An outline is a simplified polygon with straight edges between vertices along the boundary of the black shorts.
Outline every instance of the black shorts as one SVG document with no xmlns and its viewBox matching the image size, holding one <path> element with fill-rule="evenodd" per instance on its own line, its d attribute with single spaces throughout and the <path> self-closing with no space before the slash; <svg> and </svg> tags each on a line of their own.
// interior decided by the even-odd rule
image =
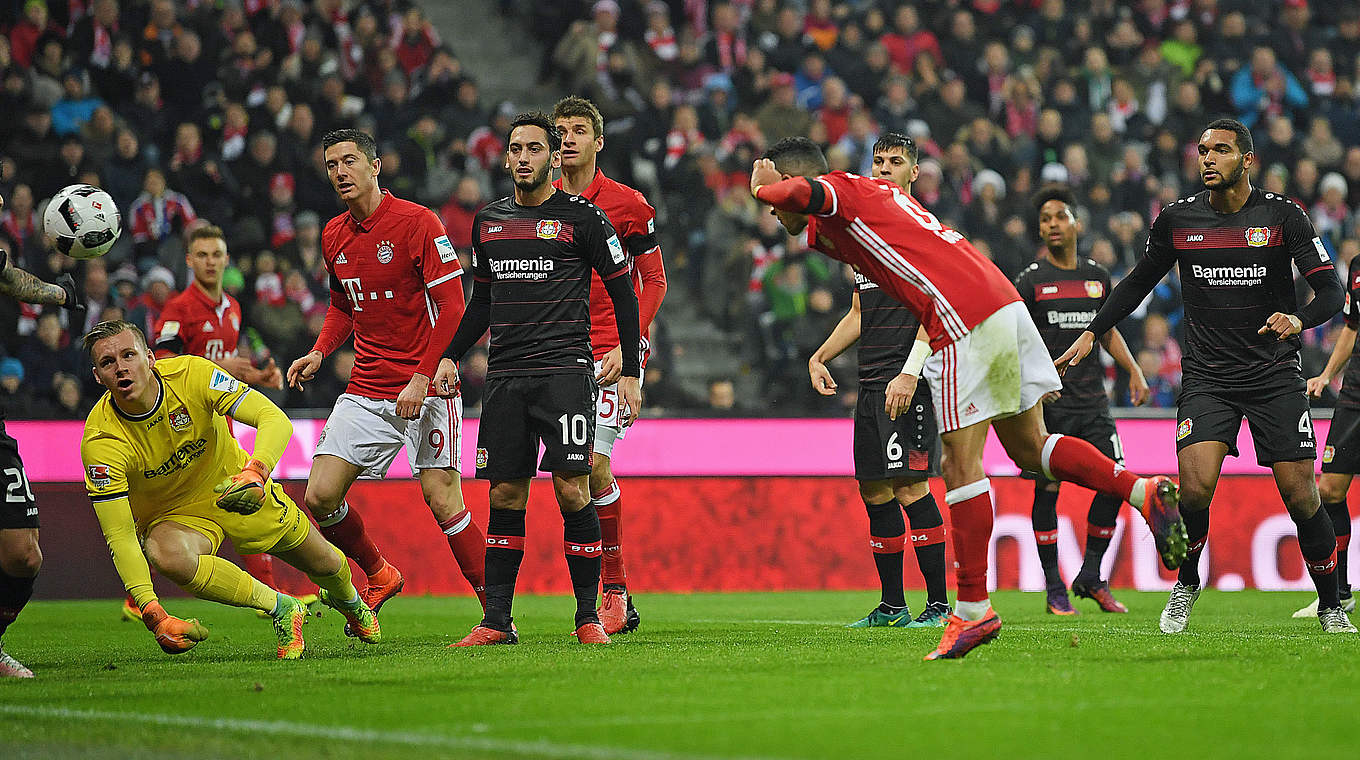
<svg viewBox="0 0 1360 760">
<path fill-rule="evenodd" d="M 1124 461 L 1122 447 L 1113 418 L 1106 408 L 1082 409 L 1070 409 L 1045 405 L 1043 410 L 1046 432 L 1079 438 L 1091 444 L 1107 457 L 1121 465 Z M 1051 482 L 1043 473 L 1023 471 L 1022 478 Z"/>
<path fill-rule="evenodd" d="M 1309 410 L 1309 403 L 1303 387 L 1263 392 L 1259 390 L 1238 391 L 1182 389 L 1178 402 L 1177 451 L 1195 443 L 1214 441 L 1226 443 L 1229 455 L 1240 456 L 1236 444 L 1242 418 L 1246 418 L 1250 429 L 1259 465 L 1267 467 L 1277 462 L 1312 460 L 1318 454 Z"/>
<path fill-rule="evenodd" d="M 916 479 L 939 475 L 941 448 L 929 385 L 920 382 L 907 410 L 892 421 L 884 410 L 886 390 L 860 388 L 854 420 L 853 449 L 856 480 L 866 482 L 903 478 Z"/>
<path fill-rule="evenodd" d="M 499 481 L 531 478 L 538 471 L 561 473 L 587 473 L 591 471 L 595 424 L 596 383 L 590 374 L 561 374 L 488 378 L 485 386 L 478 436 L 476 462 L 478 478 Z M 535 461 L 540 440 L 546 450 L 536 468 Z"/>
<path fill-rule="evenodd" d="M 1360 409 L 1345 407 L 1337 407 L 1334 411 L 1326 443 L 1322 456 L 1322 471 L 1326 473 L 1349 474 L 1360 474 Z"/>
<path fill-rule="evenodd" d="M 19 454 L 17 442 L 4 431 L 3 422 L 0 422 L 0 529 L 39 529 L 38 508 Z"/>
</svg>

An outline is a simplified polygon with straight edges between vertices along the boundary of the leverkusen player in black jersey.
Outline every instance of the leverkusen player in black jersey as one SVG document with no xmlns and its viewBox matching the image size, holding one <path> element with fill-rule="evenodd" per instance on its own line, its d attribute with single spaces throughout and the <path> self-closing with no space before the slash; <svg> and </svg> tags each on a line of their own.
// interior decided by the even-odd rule
<svg viewBox="0 0 1360 760">
<path fill-rule="evenodd" d="M 952 611 L 946 592 L 943 517 L 929 490 L 928 477 L 939 475 L 941 451 L 930 386 L 919 382 L 913 395 L 903 394 L 909 357 L 916 341 L 927 344 L 918 350 L 928 353 L 928 337 L 911 311 L 888 295 L 875 283 L 856 270 L 851 308 L 809 360 L 810 379 L 817 393 L 832 396 L 838 387 L 825 365 L 858 341 L 858 394 L 854 422 L 853 446 L 856 478 L 869 518 L 869 543 L 881 584 L 881 602 L 871 613 L 847 627 L 943 627 Z M 910 137 L 888 132 L 872 147 L 873 177 L 892 181 L 909 193 L 918 172 L 919 149 Z M 909 521 L 911 545 L 927 589 L 927 606 L 915 620 L 911 618 L 903 587 L 903 559 Z"/>
<path fill-rule="evenodd" d="M 1158 624 L 1163 633 L 1182 633 L 1201 590 L 1198 562 L 1208 532 L 1209 508 L 1225 455 L 1238 453 L 1235 444 L 1242 417 L 1249 422 L 1259 465 L 1271 467 L 1281 496 L 1297 527 L 1300 549 L 1319 596 L 1318 620 L 1327 633 L 1356 633 L 1339 602 L 1335 535 L 1330 517 L 1322 510 L 1312 468 L 1317 452 L 1299 354 L 1301 331 L 1324 323 L 1342 307 L 1343 293 L 1333 265 L 1305 212 L 1288 198 L 1251 187 L 1247 171 L 1255 161 L 1251 133 L 1236 120 L 1222 119 L 1210 123 L 1197 142 L 1204 191 L 1168 205 L 1153 223 L 1145 255 L 1118 286 L 1087 329 L 1055 363 L 1061 372 L 1078 364 L 1090 351 L 1095 340 L 1129 314 L 1175 264 L 1180 264 L 1186 335 L 1178 413 L 1177 448 L 1182 510 L 1191 546 Z M 1315 297 L 1299 308 L 1290 265 L 1291 259 L 1311 285 Z"/>
<path fill-rule="evenodd" d="M 1351 519 L 1347 503 L 1347 493 L 1355 475 L 1360 473 L 1360 361 L 1352 359 L 1357 349 L 1356 338 L 1360 323 L 1360 264 L 1352 260 L 1345 283 L 1346 297 L 1343 312 L 1345 321 L 1325 369 L 1319 375 L 1308 380 L 1306 389 L 1311 397 L 1320 398 L 1324 390 L 1344 367 L 1345 371 L 1322 456 L 1322 473 L 1317 482 L 1322 508 L 1330 517 L 1337 540 L 1337 575 L 1340 601 L 1343 611 L 1350 613 L 1355 609 L 1355 600 L 1348 579 L 1348 549 L 1351 536 Z M 1320 601 L 1316 600 L 1294 613 L 1294 618 L 1310 618 L 1317 614 Z"/>
<path fill-rule="evenodd" d="M 1039 235 L 1050 257 L 1033 263 L 1018 276 L 1015 284 L 1052 356 L 1060 355 L 1085 328 L 1109 295 L 1110 274 L 1093 260 L 1077 257 L 1077 237 L 1079 229 L 1073 196 L 1066 187 L 1050 186 L 1039 191 L 1033 200 L 1038 214 Z M 1083 438 L 1122 467 L 1123 453 L 1104 387 L 1104 366 L 1092 360 L 1065 373 L 1061 391 L 1044 404 L 1045 427 L 1051 432 Z M 1088 509 L 1087 536 L 1082 568 L 1072 582 L 1072 590 L 1077 596 L 1094 600 L 1104 612 L 1123 613 L 1129 610 L 1112 595 L 1101 575 L 1101 564 L 1112 538 L 1122 500 L 1096 492 Z M 1039 558 L 1045 576 L 1047 612 L 1059 615 L 1079 614 L 1071 604 L 1057 561 L 1057 506 L 1060 484 L 1036 472 L 1023 475 L 1035 480 L 1032 520 Z M 1118 329 L 1112 329 L 1099 340 L 1118 365 L 1129 373 L 1131 401 L 1137 406 L 1145 402 L 1150 388 Z"/>
<path fill-rule="evenodd" d="M 515 584 L 524 549 L 525 519 L 530 480 L 537 470 L 550 471 L 564 524 L 564 550 L 577 603 L 575 634 L 580 643 L 610 643 L 595 611 L 602 556 L 601 527 L 587 487 L 592 461 L 597 386 L 593 368 L 588 300 L 591 270 L 598 272 L 613 303 L 622 355 L 622 374 L 617 382 L 619 398 L 626 408 L 623 427 L 635 420 L 641 404 L 638 301 L 630 279 L 625 251 L 603 211 L 585 199 L 553 188 L 550 171 L 561 164 L 561 137 L 550 117 L 538 112 L 518 115 L 511 123 L 505 167 L 512 170 L 514 195 L 489 204 L 476 214 L 473 224 L 473 293 L 447 355 L 456 361 L 490 328 L 487 378 L 477 450 L 477 477 L 491 480 L 486 559 L 485 619 L 454 647 L 517 643 L 511 612 Z M 436 386 L 457 383 L 456 369 L 435 377 Z M 546 449 L 541 462 L 535 462 L 540 441 Z"/>
</svg>

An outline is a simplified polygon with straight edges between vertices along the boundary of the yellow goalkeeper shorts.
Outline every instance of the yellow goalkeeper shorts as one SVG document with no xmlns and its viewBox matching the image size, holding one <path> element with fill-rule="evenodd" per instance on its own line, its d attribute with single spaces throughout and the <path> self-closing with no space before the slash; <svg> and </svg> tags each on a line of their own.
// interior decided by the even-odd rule
<svg viewBox="0 0 1360 760">
<path fill-rule="evenodd" d="M 145 528 L 144 535 L 161 522 L 172 522 L 187 527 L 207 537 L 212 544 L 212 554 L 216 553 L 225 539 L 229 539 L 238 554 L 243 555 L 290 551 L 300 545 L 310 533 L 311 523 L 278 483 L 271 480 L 267 482 L 267 498 L 259 510 L 252 515 L 241 515 L 220 509 L 212 502 L 195 505 L 160 515 Z"/>
</svg>

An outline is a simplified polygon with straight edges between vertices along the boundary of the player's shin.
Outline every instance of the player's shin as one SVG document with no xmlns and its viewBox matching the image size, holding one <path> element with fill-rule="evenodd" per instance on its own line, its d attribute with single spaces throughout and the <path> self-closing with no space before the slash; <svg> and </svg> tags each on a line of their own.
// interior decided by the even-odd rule
<svg viewBox="0 0 1360 760">
<path fill-rule="evenodd" d="M 1340 606 L 1337 567 L 1337 543 L 1331 517 L 1319 508 L 1311 517 L 1304 519 L 1295 518 L 1298 534 L 1299 546 L 1309 573 L 1318 592 L 1319 609 L 1330 609 Z"/>
<path fill-rule="evenodd" d="M 887 613 L 900 613 L 906 606 L 903 585 L 903 561 L 906 526 L 899 503 L 895 498 L 882 504 L 865 503 L 869 519 L 869 542 L 880 581 L 881 591 L 881 611 Z"/>
<path fill-rule="evenodd" d="M 274 609 L 277 593 L 257 580 L 228 560 L 212 555 L 200 555 L 195 575 L 184 588 L 196 597 L 233 606 L 253 608 L 269 613 Z"/>
<path fill-rule="evenodd" d="M 1178 580 L 1188 586 L 1200 586 L 1199 562 L 1206 542 L 1209 528 L 1209 508 L 1198 510 L 1182 510 L 1182 516 L 1187 530 L 1188 548 L 1186 558 L 1178 570 Z"/>
<path fill-rule="evenodd" d="M 600 582 L 601 550 L 602 545 L 600 522 L 593 504 L 588 503 L 577 512 L 563 513 L 564 535 L 564 551 L 577 604 L 575 616 L 575 627 L 599 622 L 596 606 L 597 590 Z"/>
<path fill-rule="evenodd" d="M 947 604 L 945 552 L 944 543 L 946 536 L 942 515 L 932 494 L 928 493 L 921 498 L 905 506 L 904 510 L 911 530 L 911 542 L 927 591 L 927 601 L 931 604 Z"/>
<path fill-rule="evenodd" d="M 486 595 L 485 611 L 482 626 L 505 632 L 511 631 L 513 598 L 518 572 L 523 558 L 525 541 L 525 510 L 498 509 L 493 506 L 490 510 L 485 551 Z"/>
<path fill-rule="evenodd" d="M 990 610 L 986 580 L 993 516 L 989 479 L 984 478 L 946 492 L 946 503 L 950 508 L 952 541 L 956 563 L 957 599 L 956 613 L 962 620 L 979 620 Z"/>
<path fill-rule="evenodd" d="M 384 568 L 385 562 L 380 552 L 367 533 L 363 520 L 358 511 L 352 508 L 343 500 L 335 511 L 328 515 L 317 515 L 317 521 L 322 535 L 348 557 L 354 560 L 370 579 Z"/>
<path fill-rule="evenodd" d="M 1060 590 L 1066 587 L 1059 571 L 1057 545 L 1058 536 L 1057 511 L 1058 491 L 1045 488 L 1041 483 L 1035 490 L 1032 508 L 1032 523 L 1039 559 L 1045 578 L 1045 584 L 1048 591 Z"/>
<path fill-rule="evenodd" d="M 1347 503 L 1344 499 L 1342 501 L 1324 503 L 1321 508 L 1326 511 L 1331 520 L 1337 543 L 1337 566 L 1336 570 L 1339 587 L 1343 595 L 1348 596 L 1350 590 L 1348 570 L 1348 551 L 1351 535 L 1351 520 Z"/>
<path fill-rule="evenodd" d="M 0 638 L 4 635 L 7 628 L 17 617 L 32 595 L 35 581 L 35 577 L 17 577 L 0 570 Z"/>
<path fill-rule="evenodd" d="M 1138 498 L 1141 494 L 1134 494 L 1139 477 L 1118 465 L 1087 441 L 1071 436 L 1052 434 L 1046 440 L 1042 449 L 1041 460 L 1044 473 L 1053 479 L 1069 482 L 1106 494 L 1117 496 L 1121 499 Z"/>
<path fill-rule="evenodd" d="M 448 519 L 440 522 L 439 527 L 446 537 L 449 547 L 457 562 L 461 572 L 477 596 L 484 609 L 486 602 L 486 576 L 485 567 L 486 537 L 467 509 L 463 509 Z"/>
<path fill-rule="evenodd" d="M 353 583 L 352 572 L 349 563 L 344 557 L 340 555 L 339 569 L 334 573 L 323 575 L 306 574 L 310 580 L 327 593 L 329 599 L 342 606 L 354 606 L 359 600 L 359 593 Z M 333 550 L 340 554 L 338 549 Z"/>
<path fill-rule="evenodd" d="M 1101 564 L 1115 532 L 1118 512 L 1123 503 L 1118 497 L 1106 494 L 1097 494 L 1093 497 L 1088 513 L 1087 535 L 1082 567 L 1078 574 L 1079 579 L 1095 581 L 1101 578 Z"/>
<path fill-rule="evenodd" d="M 601 571 L 602 582 L 607 586 L 626 586 L 626 574 L 622 549 L 621 492 L 616 481 L 611 480 L 608 486 L 600 493 L 592 494 L 591 502 L 595 507 L 600 524 L 602 545 L 603 549 Z"/>
</svg>

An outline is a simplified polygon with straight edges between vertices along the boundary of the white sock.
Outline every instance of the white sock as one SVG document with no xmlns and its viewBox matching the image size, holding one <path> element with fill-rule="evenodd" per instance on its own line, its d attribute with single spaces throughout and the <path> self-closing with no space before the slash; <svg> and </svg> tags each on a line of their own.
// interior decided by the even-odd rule
<svg viewBox="0 0 1360 760">
<path fill-rule="evenodd" d="M 1129 503 L 1136 508 L 1141 510 L 1144 505 L 1146 497 L 1146 491 L 1145 489 L 1147 478 L 1139 478 L 1135 483 L 1131 492 L 1128 498 Z"/>
<path fill-rule="evenodd" d="M 981 620 L 991 608 L 989 599 L 985 599 L 981 601 L 957 601 L 955 607 L 955 614 L 964 620 L 969 621 Z"/>
</svg>

